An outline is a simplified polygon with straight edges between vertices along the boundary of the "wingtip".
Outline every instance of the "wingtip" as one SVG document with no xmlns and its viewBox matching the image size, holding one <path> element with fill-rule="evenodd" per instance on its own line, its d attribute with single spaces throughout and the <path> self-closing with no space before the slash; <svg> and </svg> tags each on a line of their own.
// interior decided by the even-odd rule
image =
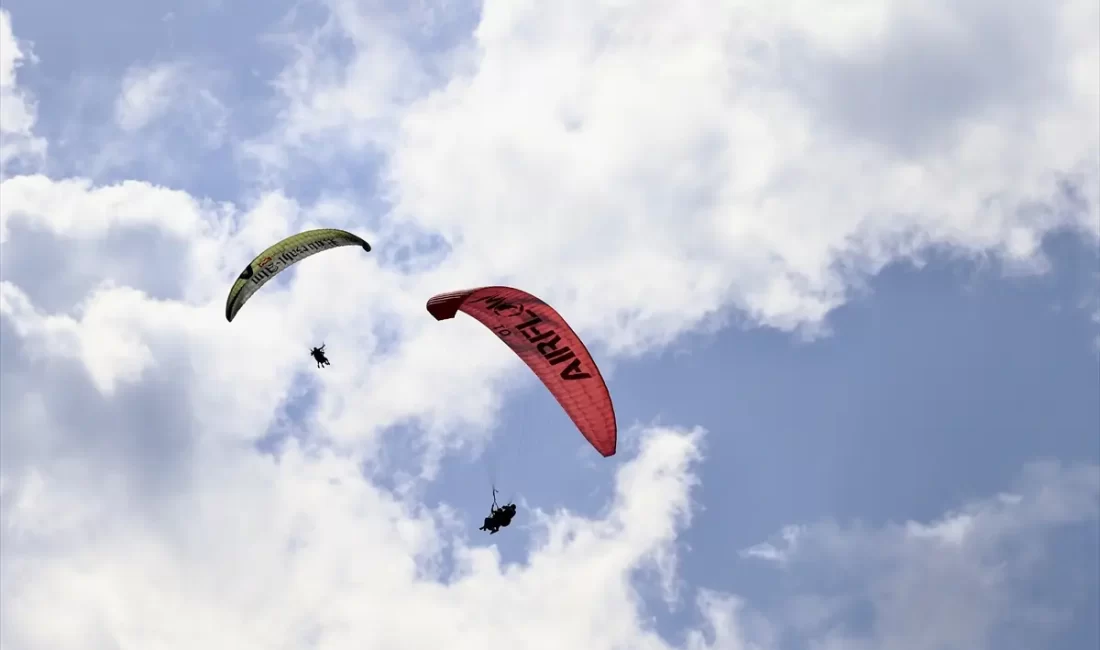
<svg viewBox="0 0 1100 650">
<path fill-rule="evenodd" d="M 454 318 L 464 301 L 469 296 L 471 292 L 469 290 L 439 294 L 429 299 L 426 304 L 427 311 L 438 321 Z"/>
</svg>

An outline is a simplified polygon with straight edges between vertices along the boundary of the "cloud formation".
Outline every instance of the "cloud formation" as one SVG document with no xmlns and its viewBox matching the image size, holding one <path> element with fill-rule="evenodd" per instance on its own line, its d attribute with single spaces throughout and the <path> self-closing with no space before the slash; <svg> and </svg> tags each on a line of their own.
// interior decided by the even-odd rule
<svg viewBox="0 0 1100 650">
<path fill-rule="evenodd" d="M 743 550 L 741 556 L 776 563 L 794 582 L 794 597 L 784 612 L 793 623 L 788 629 L 803 643 L 823 648 L 890 648 L 894 650 L 921 650 L 935 648 L 1025 648 L 1046 646 L 1050 632 L 1083 602 L 1083 586 L 1058 583 L 1050 576 L 1052 543 L 1067 530 L 1084 523 L 1094 527 L 1100 515 L 1100 467 L 1093 465 L 1064 466 L 1051 461 L 1027 466 L 1012 491 L 969 503 L 931 523 L 911 521 L 878 527 L 863 525 L 846 526 L 831 522 L 786 527 L 775 539 Z"/>
<path fill-rule="evenodd" d="M 592 514 L 534 510 L 520 535 L 523 558 L 506 561 L 499 548 L 470 540 L 451 504 L 428 505 L 412 490 L 389 490 L 365 473 L 397 430 L 422 442 L 426 482 L 455 447 L 483 443 L 505 398 L 531 380 L 470 322 L 440 327 L 424 314 L 424 298 L 439 291 L 494 282 L 522 285 L 555 304 L 607 360 L 655 349 L 732 312 L 747 323 L 820 334 L 828 314 L 886 265 L 941 248 L 1042 272 L 1041 239 L 1056 231 L 1098 236 L 1097 6 L 1086 1 L 986 3 L 851 2 L 841 11 L 798 2 L 719 3 L 499 2 L 410 14 L 334 0 L 321 27 L 284 35 L 295 56 L 276 81 L 280 110 L 266 135 L 240 145 L 240 155 L 262 160 L 264 174 L 229 203 L 136 179 L 110 183 L 5 171 L 0 186 L 0 359 L 1 645 L 5 648 L 471 648 L 493 643 L 519 648 L 738 650 L 784 648 L 1002 648 L 1004 621 L 1025 611 L 1041 632 L 1049 613 L 1019 599 L 1049 542 L 1063 527 L 1095 524 L 1098 468 L 1037 465 L 1010 495 L 977 502 L 932 523 L 876 526 L 797 524 L 745 555 L 779 561 L 796 576 L 789 609 L 750 604 L 726 586 L 678 591 L 679 535 L 689 526 L 706 433 L 690 426 L 634 427 L 613 472 L 614 494 Z M 380 245 L 372 255 L 320 255 L 253 299 L 231 327 L 220 314 L 226 288 L 253 253 L 292 230 L 321 226 L 349 227 Z M 32 165 L 45 154 L 31 94 L 17 84 L 16 67 L 32 59 L 0 10 L 3 161 Z M 171 64 L 130 70 L 115 108 L 121 129 L 165 136 L 163 113 L 203 72 Z M 695 621 L 676 638 L 657 634 L 642 587 L 648 582 L 696 603 Z M 293 178 L 376 155 L 381 189 L 369 197 L 352 183 L 318 192 Z M 316 377 L 302 377 L 303 340 L 340 350 L 339 362 Z M 861 630 L 839 623 L 868 602 L 870 622 Z M 815 575 L 850 572 L 850 581 L 820 590 Z M 476 30 L 456 34 L 476 14 Z"/>
<path fill-rule="evenodd" d="M 46 143 L 44 139 L 34 136 L 32 132 L 36 114 L 36 108 L 33 98 L 17 87 L 17 69 L 27 60 L 34 60 L 26 45 L 17 41 L 12 30 L 10 15 L 5 11 L 0 11 L 0 141 L 0 170 L 6 169 L 10 162 L 26 158 L 37 159 L 45 154 Z M 6 172 L 0 171 L 0 177 L 6 176 Z"/>
<path fill-rule="evenodd" d="M 410 62 L 406 41 L 390 44 L 418 24 L 415 17 L 379 37 L 373 6 L 332 1 L 332 21 L 301 39 L 293 70 L 300 83 L 282 85 L 288 109 L 268 140 L 294 156 L 290 174 L 308 167 L 317 151 L 321 163 L 374 150 L 384 151 L 385 195 L 393 204 L 389 223 L 443 236 L 453 250 L 448 272 L 516 279 L 580 312 L 583 325 L 620 350 L 661 344 L 727 307 L 740 308 L 753 323 L 814 331 L 869 273 L 940 247 L 965 256 L 993 255 L 1014 266 L 1042 266 L 1040 243 L 1048 233 L 1068 228 L 1100 236 L 1097 70 L 1097 7 L 1088 1 L 989 3 L 851 2 L 841 11 L 799 3 L 716 3 L 700 1 L 667 6 L 650 2 L 484 3 L 476 31 L 446 53 Z M 336 55 L 309 46 L 323 36 L 373 44 Z M 418 92 L 440 67 L 444 71 L 430 92 Z"/>
</svg>

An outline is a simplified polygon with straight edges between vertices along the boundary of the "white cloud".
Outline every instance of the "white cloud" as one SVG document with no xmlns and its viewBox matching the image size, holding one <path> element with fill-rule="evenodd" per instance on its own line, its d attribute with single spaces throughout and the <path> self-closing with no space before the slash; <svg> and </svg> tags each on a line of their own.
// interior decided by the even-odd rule
<svg viewBox="0 0 1100 650">
<path fill-rule="evenodd" d="M 116 121 L 124 131 L 133 131 L 140 130 L 169 110 L 179 93 L 180 78 L 182 71 L 178 65 L 165 64 L 147 67 L 134 67 L 129 70 L 123 80 L 120 95 L 116 101 L 115 112 Z"/>
<path fill-rule="evenodd" d="M 790 560 L 792 554 L 796 551 L 799 537 L 803 532 L 803 528 L 799 526 L 787 526 L 779 533 L 783 543 L 782 547 L 770 542 L 764 542 L 752 546 L 739 552 L 742 558 L 753 558 L 785 564 Z"/>
<path fill-rule="evenodd" d="M 26 44 L 18 41 L 13 34 L 11 16 L 7 10 L 0 9 L 0 168 L 6 168 L 9 163 L 21 159 L 28 159 L 33 162 L 45 154 L 46 148 L 45 140 L 34 135 L 33 129 L 36 121 L 36 105 L 32 97 L 17 85 L 16 70 L 27 60 L 34 61 L 34 57 L 26 49 Z M 0 177 L 7 175 L 0 171 Z"/>
<path fill-rule="evenodd" d="M 742 555 L 776 563 L 793 576 L 799 590 L 828 585 L 826 592 L 812 591 L 791 602 L 816 604 L 818 614 L 808 619 L 795 607 L 786 614 L 803 622 L 791 627 L 823 648 L 884 648 L 909 650 L 1043 647 L 1052 622 L 1056 623 L 1080 605 L 1072 585 L 1059 582 L 1058 597 L 1034 596 L 1047 590 L 1044 575 L 1049 569 L 1051 541 L 1066 528 L 1085 522 L 1094 526 L 1100 517 L 1100 465 L 1063 466 L 1046 461 L 1028 466 L 1012 492 L 973 502 L 930 523 L 912 521 L 876 527 L 857 525 L 846 527 L 830 522 L 783 529 L 781 541 L 765 543 L 742 551 Z M 868 623 L 853 626 L 850 622 L 862 607 Z"/>
<path fill-rule="evenodd" d="M 605 517 L 590 520 L 567 513 L 532 513 L 536 538 L 526 563 L 504 565 L 495 549 L 470 546 L 443 514 L 398 502 L 363 479 L 354 460 L 290 447 L 277 462 L 225 446 L 195 449 L 189 490 L 145 513 L 131 485 L 102 475 L 75 459 L 43 465 L 5 491 L 4 647 L 94 648 L 133 645 L 164 648 L 301 647 L 477 648 L 492 640 L 523 648 L 667 648 L 641 621 L 632 582 L 634 573 L 673 551 L 676 531 L 686 512 L 699 433 L 664 429 L 647 433 L 638 456 L 619 470 L 615 500 Z M 719 603 L 706 602 L 706 612 L 717 617 L 726 613 Z M 450 575 L 440 576 L 438 566 L 445 556 L 454 565 Z"/>
<path fill-rule="evenodd" d="M 468 277 L 507 278 L 564 303 L 588 330 L 622 350 L 665 342 L 708 316 L 733 305 L 766 325 L 814 330 L 863 275 L 942 246 L 964 255 L 993 254 L 1013 265 L 1042 269 L 1038 241 L 1062 227 L 1100 232 L 1098 92 L 1097 7 L 1086 0 L 998 3 L 850 2 L 843 11 L 800 2 L 718 3 L 699 1 L 676 4 L 591 2 L 539 3 L 485 2 L 477 31 L 446 59 L 430 58 L 422 74 L 409 73 L 405 45 L 389 43 L 415 26 L 398 23 L 384 37 L 370 37 L 395 22 L 391 16 L 375 22 L 334 1 L 332 30 L 371 47 L 332 57 L 314 39 L 301 41 L 293 77 L 310 82 L 282 85 L 290 108 L 270 140 L 281 140 L 293 175 L 312 153 L 361 155 L 366 147 L 382 147 L 387 154 L 387 193 L 402 224 L 446 236 Z M 444 76 L 432 94 L 394 99 L 399 90 L 420 89 L 429 70 Z M 1087 203 L 1073 204 L 1062 185 L 1069 182 Z M 397 81 L 372 74 L 380 67 L 401 72 Z"/>
<path fill-rule="evenodd" d="M 152 226 L 181 237 L 198 236 L 200 225 L 200 202 L 183 192 L 156 187 L 141 181 L 126 181 L 115 186 L 94 187 L 90 181 L 78 178 L 56 181 L 42 175 L 25 175 L 3 180 L 6 199 L 0 210 L 0 241 L 7 242 L 9 222 L 22 218 L 35 227 L 43 228 L 60 235 L 91 239 L 104 236 L 109 229 L 118 226 Z"/>
<path fill-rule="evenodd" d="M 365 647 L 670 648 L 651 628 L 633 581 L 652 569 L 670 600 L 678 596 L 677 535 L 688 524 L 702 432 L 675 428 L 623 432 L 640 450 L 617 467 L 615 496 L 599 516 L 537 511 L 511 534 L 533 537 L 523 561 L 505 564 L 495 548 L 472 545 L 446 505 L 434 510 L 381 488 L 363 476 L 390 428 L 403 424 L 429 442 L 426 479 L 449 447 L 484 439 L 504 395 L 531 380 L 511 355 L 466 318 L 437 324 L 424 312 L 424 300 L 438 291 L 498 281 L 519 284 L 549 299 L 601 347 L 620 352 L 657 347 L 731 306 L 775 327 L 814 329 L 864 275 L 934 245 L 1034 264 L 1041 236 L 1061 227 L 1090 229 L 1097 211 L 1096 160 L 1095 6 L 1086 2 L 1000 5 L 852 2 L 842 11 L 805 3 L 710 3 L 486 3 L 475 36 L 423 62 L 416 47 L 465 15 L 466 7 L 402 19 L 334 1 L 332 22 L 297 43 L 299 56 L 277 81 L 287 105 L 277 130 L 245 148 L 290 171 L 374 149 L 385 154 L 386 191 L 394 209 L 372 229 L 349 217 L 348 202 L 296 200 L 297 182 L 273 189 L 244 188 L 237 204 L 220 204 L 138 180 L 105 185 L 33 174 L 3 179 L 0 233 L 6 267 L 0 297 L 3 392 L 0 492 L 4 507 L 0 645 L 8 649 Z M 940 641 L 978 641 L 1003 609 L 964 562 L 997 567 L 1000 540 L 1031 540 L 1095 502 L 1089 471 L 1045 471 L 1011 503 L 980 505 L 939 523 L 875 530 L 798 526 L 783 533 L 793 545 L 763 544 L 745 555 L 782 560 L 793 570 L 809 555 L 843 568 L 869 549 L 882 623 L 869 637 L 828 629 L 834 601 L 800 599 L 800 627 L 831 643 L 896 642 L 899 650 L 922 647 L 902 604 L 923 604 L 938 585 L 973 585 L 988 616 L 946 626 Z M 377 244 L 372 254 L 343 250 L 316 257 L 256 296 L 231 326 L 221 314 L 227 286 L 254 252 L 290 231 L 322 225 L 349 226 Z M 690 650 L 776 648 L 786 619 L 765 620 L 732 594 L 694 591 L 703 623 L 678 646 Z M 133 69 L 116 106 L 120 127 L 143 133 L 184 95 L 180 67 Z M 443 260 L 396 266 L 397 250 L 422 233 L 442 233 L 451 246 Z M 927 59 L 911 66 L 900 41 L 921 52 L 944 43 L 948 62 L 970 65 L 961 91 Z M 1007 11 L 1052 58 L 1009 58 L 1022 37 L 996 17 Z M 18 98 L 13 71 L 21 55 L 3 11 L 4 92 Z M 334 366 L 304 380 L 305 344 L 325 340 Z M 873 121 L 840 91 L 883 81 Z M 928 89 L 951 86 L 944 111 L 901 111 Z M 317 390 L 317 404 L 301 422 L 284 413 L 304 385 Z M 992 37 L 967 50 L 958 36 L 1006 26 L 1007 45 Z M 274 432 L 291 440 L 278 454 L 262 455 L 252 444 Z M 42 262 L 43 249 L 23 250 L 34 234 L 58 244 L 63 253 Z M 325 50 L 343 35 L 355 46 L 349 62 Z M 1007 56 L 1020 79 L 1007 90 L 996 87 Z M 1076 179 L 1077 210 L 1057 183 Z M 116 250 L 104 243 L 121 234 L 139 238 Z M 34 111 L 28 120 L 10 128 L 30 139 Z"/>
<path fill-rule="evenodd" d="M 124 132 L 133 133 L 144 131 L 172 114 L 180 114 L 188 120 L 194 136 L 200 137 L 208 147 L 219 147 L 223 140 L 228 118 L 228 109 L 216 95 L 213 86 L 213 74 L 189 63 L 176 61 L 164 63 L 132 66 L 124 75 L 114 109 L 115 121 Z"/>
</svg>

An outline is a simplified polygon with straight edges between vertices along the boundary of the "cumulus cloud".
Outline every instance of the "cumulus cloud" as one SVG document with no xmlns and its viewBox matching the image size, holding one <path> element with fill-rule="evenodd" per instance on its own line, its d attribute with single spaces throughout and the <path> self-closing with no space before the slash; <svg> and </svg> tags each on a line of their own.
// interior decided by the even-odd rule
<svg viewBox="0 0 1100 650">
<path fill-rule="evenodd" d="M 520 648 L 740 650 L 780 648 L 792 620 L 821 646 L 921 648 L 921 624 L 945 614 L 918 609 L 918 619 L 898 618 L 939 584 L 974 590 L 993 614 L 949 627 L 933 642 L 991 644 L 987 630 L 1010 611 L 980 580 L 1001 563 L 1030 570 L 1030 556 L 1001 543 L 1038 548 L 1048 531 L 1095 508 L 1094 470 L 1043 468 L 1011 498 L 980 504 L 938 524 L 864 529 L 798 524 L 746 556 L 843 570 L 863 559 L 864 595 L 875 597 L 877 628 L 864 635 L 828 626 L 844 600 L 801 596 L 799 615 L 758 613 L 732 592 L 693 591 L 699 623 L 676 640 L 655 632 L 638 584 L 655 576 L 669 601 L 678 598 L 678 534 L 689 525 L 704 433 L 689 427 L 630 429 L 610 499 L 597 514 L 535 510 L 518 536 L 527 544 L 519 561 L 470 540 L 451 509 L 383 488 L 365 474 L 394 430 L 424 442 L 425 482 L 454 447 L 484 441 L 504 398 L 532 381 L 505 349 L 466 320 L 437 324 L 423 312 L 427 295 L 491 281 L 519 284 L 554 302 L 604 359 L 655 348 L 734 307 L 755 323 L 813 332 L 868 274 L 934 247 L 1035 265 L 1043 236 L 1061 228 L 1094 233 L 1097 205 L 1096 7 L 1085 0 L 1044 3 L 851 3 L 842 12 L 804 3 L 709 3 L 491 2 L 408 16 L 339 0 L 321 29 L 287 36 L 297 56 L 276 81 L 283 109 L 270 133 L 241 147 L 287 175 L 380 152 L 386 205 L 351 191 L 337 199 L 267 177 L 225 204 L 137 179 L 108 184 L 39 175 L 5 176 L 0 187 L 0 375 L 1 643 L 5 648 L 471 648 L 493 643 Z M 267 286 L 229 326 L 221 313 L 228 285 L 255 252 L 293 230 L 345 226 L 380 244 L 371 255 L 345 249 L 317 257 Z M 133 67 L 115 106 L 119 126 L 142 137 L 190 92 L 183 81 L 191 67 Z M 4 139 L 35 153 L 33 101 L 14 82 L 23 51 L 2 11 Z M 303 340 L 339 349 L 339 361 L 320 375 L 303 377 Z M 283 441 L 262 453 L 258 441 Z"/>
<path fill-rule="evenodd" d="M 729 306 L 741 309 L 755 322 L 812 333 L 867 275 L 896 260 L 917 259 L 927 250 L 943 248 L 965 256 L 993 255 L 1011 265 L 1042 269 L 1041 240 L 1062 228 L 1100 234 L 1100 155 L 1097 6 L 1086 0 L 1049 2 L 851 2 L 842 10 L 803 3 L 679 3 L 674 12 L 661 3 L 566 2 L 552 5 L 488 1 L 471 36 L 409 75 L 405 40 L 387 48 L 389 41 L 415 29 L 416 21 L 396 24 L 384 38 L 370 38 L 395 20 L 369 21 L 371 7 L 332 1 L 329 30 L 373 46 L 334 56 L 302 39 L 294 75 L 311 83 L 282 85 L 290 109 L 268 140 L 295 154 L 290 173 L 309 167 L 311 152 L 358 154 L 380 147 L 385 153 L 386 193 L 398 224 L 445 237 L 461 277 L 506 277 L 566 303 L 588 329 L 623 351 L 662 343 Z M 435 82 L 433 91 L 408 97 L 426 75 Z M 379 80 L 378 67 L 403 73 Z"/>
<path fill-rule="evenodd" d="M 17 70 L 26 61 L 34 62 L 34 58 L 25 44 L 18 41 L 13 34 L 10 12 L 0 9 L 0 169 L 7 167 L 10 162 L 28 158 L 33 161 L 44 155 L 46 150 L 46 140 L 35 135 L 33 130 L 36 119 L 36 105 L 33 97 L 17 85 Z M 0 171 L 0 177 L 7 175 Z"/>
<path fill-rule="evenodd" d="M 665 429 L 647 432 L 638 455 L 619 469 L 615 499 L 605 517 L 589 519 L 566 513 L 535 513 L 538 536 L 525 563 L 504 563 L 496 549 L 473 546 L 450 530 L 448 548 L 440 535 L 448 525 L 443 514 L 400 502 L 366 481 L 352 460 L 290 446 L 276 461 L 224 448 L 197 450 L 191 488 L 153 514 L 135 514 L 125 487 L 75 463 L 41 467 L 5 494 L 4 647 L 106 648 L 121 645 L 228 648 L 245 646 L 342 648 L 388 646 L 411 648 L 477 648 L 493 641 L 526 648 L 667 647 L 641 622 L 631 576 L 659 556 L 669 553 L 685 513 L 700 432 Z M 451 569 L 440 575 L 444 555 Z"/>
<path fill-rule="evenodd" d="M 875 527 L 864 525 L 843 526 L 833 522 L 787 527 L 775 539 L 743 550 L 741 556 L 776 563 L 792 582 L 791 590 L 798 595 L 784 614 L 793 624 L 787 629 L 807 643 L 812 639 L 821 648 L 888 648 L 902 650 L 1044 647 L 1052 629 L 1082 606 L 1080 589 L 1062 582 L 1051 592 L 1050 553 L 1058 536 L 1084 523 L 1094 528 L 1100 516 L 1100 465 L 1064 465 L 1048 461 L 1027 466 L 1012 491 L 975 501 L 932 522 L 908 522 Z"/>
</svg>

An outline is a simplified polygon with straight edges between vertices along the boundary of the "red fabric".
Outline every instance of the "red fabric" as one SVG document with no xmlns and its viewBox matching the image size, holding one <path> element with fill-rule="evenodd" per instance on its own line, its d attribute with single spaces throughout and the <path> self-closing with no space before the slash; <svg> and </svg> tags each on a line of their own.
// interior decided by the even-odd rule
<svg viewBox="0 0 1100 650">
<path fill-rule="evenodd" d="M 425 305 L 430 314 L 438 320 L 452 319 L 459 310 L 480 322 L 496 334 L 530 367 L 550 391 L 588 441 L 606 458 L 616 452 L 617 425 L 609 391 L 593 359 L 581 340 L 556 310 L 535 296 L 514 288 L 494 286 L 436 295 Z"/>
</svg>

